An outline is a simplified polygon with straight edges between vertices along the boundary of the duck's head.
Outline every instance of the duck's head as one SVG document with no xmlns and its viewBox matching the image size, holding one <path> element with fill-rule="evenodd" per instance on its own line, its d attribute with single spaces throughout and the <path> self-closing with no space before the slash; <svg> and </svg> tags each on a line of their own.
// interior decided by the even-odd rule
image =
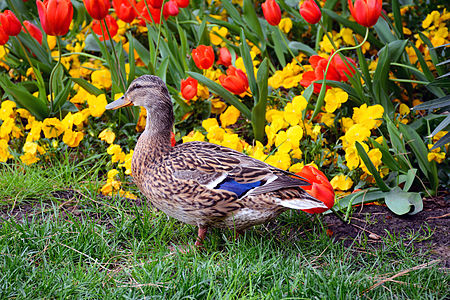
<svg viewBox="0 0 450 300">
<path fill-rule="evenodd" d="M 153 109 L 161 106 L 169 106 L 172 111 L 172 104 L 166 85 L 158 76 L 150 75 L 143 75 L 136 79 L 132 82 L 123 96 L 113 102 L 109 103 L 106 107 L 106 109 L 117 109 L 123 107 L 132 105 L 145 107 L 149 111 L 155 110 Z"/>
</svg>

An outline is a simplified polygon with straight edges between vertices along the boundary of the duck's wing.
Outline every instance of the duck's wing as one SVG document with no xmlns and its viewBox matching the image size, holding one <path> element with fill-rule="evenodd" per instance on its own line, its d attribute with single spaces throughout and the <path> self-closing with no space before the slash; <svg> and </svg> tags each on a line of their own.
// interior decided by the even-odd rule
<svg viewBox="0 0 450 300">
<path fill-rule="evenodd" d="M 238 199 L 251 196 L 257 196 L 262 194 L 275 193 L 279 199 L 279 204 L 290 208 L 303 209 L 307 209 L 315 207 L 326 207 L 322 202 L 306 193 L 300 186 L 311 185 L 307 181 L 292 173 L 276 168 L 256 159 L 250 157 L 240 152 L 218 145 L 202 142 L 191 142 L 179 145 L 173 148 L 171 152 L 170 162 L 174 177 L 180 180 L 193 180 L 210 190 L 217 192 L 224 190 L 235 193 Z"/>
</svg>

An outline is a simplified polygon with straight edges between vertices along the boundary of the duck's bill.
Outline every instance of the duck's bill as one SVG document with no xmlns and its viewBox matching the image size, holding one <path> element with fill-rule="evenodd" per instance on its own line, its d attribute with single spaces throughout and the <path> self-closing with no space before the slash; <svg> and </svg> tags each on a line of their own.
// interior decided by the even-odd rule
<svg viewBox="0 0 450 300">
<path fill-rule="evenodd" d="M 108 109 L 117 109 L 123 107 L 129 106 L 132 105 L 132 102 L 125 97 L 123 96 L 118 99 L 108 104 L 105 108 Z"/>
</svg>

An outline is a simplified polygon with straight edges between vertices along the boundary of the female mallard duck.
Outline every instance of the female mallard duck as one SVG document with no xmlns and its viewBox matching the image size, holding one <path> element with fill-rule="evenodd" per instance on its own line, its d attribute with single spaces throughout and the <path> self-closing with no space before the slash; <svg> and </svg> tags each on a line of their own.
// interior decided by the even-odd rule
<svg viewBox="0 0 450 300">
<path fill-rule="evenodd" d="M 174 119 L 172 102 L 165 84 L 158 76 L 144 75 L 134 80 L 122 97 L 106 106 L 107 109 L 115 109 L 130 105 L 143 106 L 147 111 L 147 121 L 145 129 L 139 138 L 132 157 L 132 177 L 141 191 L 153 205 L 167 214 L 185 223 L 199 227 L 197 245 L 201 245 L 208 227 L 231 228 L 240 231 L 254 225 L 261 224 L 277 216 L 289 208 L 297 209 L 328 208 L 325 204 L 305 192 L 300 186 L 311 185 L 307 181 L 286 171 L 271 166 L 237 151 L 218 145 L 205 142 L 189 142 L 171 147 L 171 133 Z"/>
</svg>

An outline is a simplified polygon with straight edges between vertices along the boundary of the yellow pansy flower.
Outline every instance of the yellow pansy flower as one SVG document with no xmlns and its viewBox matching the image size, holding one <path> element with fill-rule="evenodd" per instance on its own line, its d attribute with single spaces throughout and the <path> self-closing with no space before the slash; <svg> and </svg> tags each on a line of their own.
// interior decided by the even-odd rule
<svg viewBox="0 0 450 300">
<path fill-rule="evenodd" d="M 12 156 L 9 151 L 8 142 L 8 141 L 4 139 L 0 139 L 0 162 L 5 162 L 10 158 L 12 158 Z"/>
<path fill-rule="evenodd" d="M 304 163 L 302 162 L 298 163 L 296 163 L 292 165 L 291 166 L 289 169 L 290 172 L 295 173 L 299 172 L 303 169 L 304 165 Z"/>
<path fill-rule="evenodd" d="M 131 172 L 131 168 L 132 158 L 134 151 L 135 150 L 131 150 L 130 153 L 126 154 L 125 157 L 124 162 L 117 165 L 120 167 L 126 168 L 125 169 L 125 174 L 128 175 L 132 175 Z"/>
<path fill-rule="evenodd" d="M 202 121 L 202 127 L 208 132 L 214 127 L 219 127 L 219 125 L 217 119 L 213 118 L 209 118 Z"/>
<path fill-rule="evenodd" d="M 112 144 L 115 139 L 115 133 L 109 128 L 107 128 L 100 132 L 101 133 L 97 136 L 103 141 L 104 141 L 109 144 Z"/>
<path fill-rule="evenodd" d="M 225 131 L 224 129 L 219 127 L 220 126 L 213 126 L 215 127 L 211 127 L 208 131 L 207 137 L 210 142 L 218 144 L 223 141 L 225 133 Z"/>
<path fill-rule="evenodd" d="M 348 99 L 348 95 L 346 92 L 339 88 L 332 88 L 328 90 L 327 89 L 326 94 L 324 99 L 325 101 L 325 111 L 329 113 L 333 113 L 336 109 L 340 108 L 342 103 L 345 103 Z"/>
<path fill-rule="evenodd" d="M 243 145 L 237 134 L 235 134 L 225 133 L 223 137 L 223 142 L 222 140 L 221 145 L 238 151 L 241 152 L 242 152 L 243 148 Z"/>
<path fill-rule="evenodd" d="M 14 117 L 14 109 L 16 106 L 15 102 L 8 100 L 1 102 L 0 113 L 0 119 L 4 121 L 9 118 Z"/>
<path fill-rule="evenodd" d="M 64 127 L 60 120 L 56 118 L 45 118 L 42 124 L 42 130 L 46 139 L 47 137 L 48 139 L 52 138 L 57 137 L 63 133 L 64 131 Z"/>
<path fill-rule="evenodd" d="M 112 155 L 112 163 L 119 162 L 123 163 L 125 159 L 125 154 L 122 150 L 120 146 L 116 144 L 111 144 L 107 149 L 107 153 L 110 155 Z"/>
<path fill-rule="evenodd" d="M 31 123 L 32 125 L 30 130 L 26 138 L 26 142 L 33 142 L 39 140 L 41 136 L 40 136 L 42 129 L 43 124 L 39 121 L 35 121 Z"/>
<path fill-rule="evenodd" d="M 92 84 L 98 88 L 103 89 L 103 88 L 107 89 L 111 88 L 112 84 L 110 71 L 107 69 L 103 69 L 92 72 L 91 77 Z"/>
<path fill-rule="evenodd" d="M 334 122 L 336 115 L 332 113 L 322 113 L 321 118 L 321 122 L 325 124 L 326 126 L 330 127 L 334 126 Z"/>
<path fill-rule="evenodd" d="M 30 165 L 40 160 L 39 159 L 35 154 L 27 153 L 25 153 L 19 157 L 22 162 L 27 165 Z"/>
<path fill-rule="evenodd" d="M 409 114 L 410 113 L 410 109 L 406 104 L 402 103 L 401 103 L 399 107 L 399 111 L 400 115 L 404 116 Z"/>
<path fill-rule="evenodd" d="M 353 182 L 351 178 L 345 175 L 341 174 L 339 174 L 332 178 L 330 182 L 333 188 L 336 189 L 343 191 L 347 191 L 348 190 L 353 186 Z"/>
<path fill-rule="evenodd" d="M 292 102 L 287 103 L 284 109 L 284 118 L 291 126 L 299 124 L 299 122 L 302 118 L 302 114 L 307 105 L 307 101 L 304 97 L 300 95 L 301 96 L 295 96 L 292 100 Z"/>
<path fill-rule="evenodd" d="M 183 143 L 195 141 L 204 141 L 205 139 L 204 135 L 198 131 L 192 131 L 187 135 L 182 137 Z"/>
<path fill-rule="evenodd" d="M 236 123 L 240 115 L 240 111 L 235 107 L 233 106 L 229 106 L 225 111 L 225 112 L 220 115 L 220 119 L 222 127 L 225 128 L 230 125 L 232 125 Z"/>
<path fill-rule="evenodd" d="M 432 150 L 427 155 L 428 162 L 429 161 L 436 161 L 437 163 L 441 163 L 445 160 L 446 154 L 445 152 L 441 152 L 440 147 L 439 147 Z M 428 144 L 428 148 L 431 149 L 433 145 L 432 144 Z"/>
<path fill-rule="evenodd" d="M 355 41 L 353 37 L 353 32 L 350 28 L 344 27 L 343 27 L 340 32 L 340 34 L 344 42 L 348 45 L 355 46 Z"/>
<path fill-rule="evenodd" d="M 381 125 L 382 121 L 382 117 L 384 112 L 384 108 L 379 104 L 370 106 L 367 106 L 367 104 L 362 104 L 359 108 L 355 107 L 352 118 L 354 122 L 362 125 L 368 129 L 372 129 L 376 128 Z"/>
<path fill-rule="evenodd" d="M 280 21 L 280 23 L 278 25 L 282 32 L 287 33 L 292 29 L 293 24 L 291 18 L 282 18 Z"/>
<path fill-rule="evenodd" d="M 290 154 L 277 151 L 276 153 L 268 157 L 265 161 L 268 164 L 281 169 L 286 170 L 290 167 L 291 163 L 291 159 Z"/>
<path fill-rule="evenodd" d="M 63 138 L 63 142 L 69 146 L 70 147 L 78 147 L 80 143 L 84 136 L 85 135 L 81 132 L 76 132 L 69 129 L 64 132 Z"/>
<path fill-rule="evenodd" d="M 225 27 L 221 27 L 215 26 L 211 28 L 210 35 L 210 40 L 212 44 L 217 46 L 218 45 L 223 44 L 224 42 L 222 38 L 226 39 L 226 38 L 228 34 L 228 29 Z"/>
<path fill-rule="evenodd" d="M 357 141 L 361 143 L 362 142 L 366 140 L 370 135 L 370 131 L 368 128 L 361 124 L 354 124 L 345 134 L 345 138 L 349 145 L 353 145 Z"/>
<path fill-rule="evenodd" d="M 89 107 L 90 113 L 93 117 L 100 117 L 105 112 L 106 108 L 107 102 L 105 94 L 100 94 L 100 95 L 96 97 L 95 95 L 89 95 L 87 98 L 87 102 Z"/>
</svg>

